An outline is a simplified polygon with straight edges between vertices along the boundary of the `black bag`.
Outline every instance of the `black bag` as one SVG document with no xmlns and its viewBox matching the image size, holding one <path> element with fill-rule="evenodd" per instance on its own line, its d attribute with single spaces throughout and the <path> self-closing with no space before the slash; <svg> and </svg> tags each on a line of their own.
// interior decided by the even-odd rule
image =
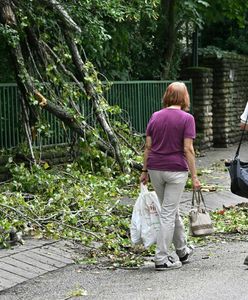
<svg viewBox="0 0 248 300">
<path fill-rule="evenodd" d="M 241 138 L 234 158 L 231 162 L 225 164 L 228 168 L 231 179 L 231 192 L 239 196 L 243 197 L 248 198 L 248 162 L 244 162 L 240 161 L 239 157 L 239 153 L 244 134 L 245 130 L 245 128 L 242 132 Z M 248 115 L 246 121 L 245 125 L 246 125 L 248 120 Z"/>
</svg>

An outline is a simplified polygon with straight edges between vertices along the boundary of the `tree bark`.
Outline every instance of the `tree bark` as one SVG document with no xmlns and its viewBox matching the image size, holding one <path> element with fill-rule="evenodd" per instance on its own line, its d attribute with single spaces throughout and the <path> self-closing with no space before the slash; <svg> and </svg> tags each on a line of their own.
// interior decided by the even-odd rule
<svg viewBox="0 0 248 300">
<path fill-rule="evenodd" d="M 176 4 L 176 0 L 161 0 L 160 28 L 159 30 L 161 31 L 160 36 L 162 32 L 164 43 L 164 48 L 163 55 L 165 67 L 164 68 L 163 75 L 164 79 L 168 79 L 169 74 L 170 72 L 172 60 L 175 48 L 176 39 L 176 35 L 177 35 L 175 22 Z"/>
<path fill-rule="evenodd" d="M 39 2 L 43 2 L 43 3 L 48 6 L 55 11 L 55 12 L 59 17 L 65 27 L 66 28 L 70 30 L 76 31 L 77 33 L 81 33 L 81 28 L 76 24 L 63 7 L 57 0 L 42 0 Z"/>
<path fill-rule="evenodd" d="M 65 37 L 73 59 L 74 63 L 77 68 L 78 73 L 81 73 L 83 78 L 85 89 L 88 96 L 91 101 L 94 112 L 97 119 L 99 123 L 107 135 L 112 146 L 114 150 L 116 159 L 118 163 L 123 171 L 125 170 L 125 163 L 121 153 L 117 137 L 109 124 L 108 116 L 105 112 L 101 107 L 101 101 L 105 101 L 105 99 L 101 98 L 103 96 L 99 96 L 95 90 L 94 84 L 86 81 L 85 78 L 88 77 L 88 72 L 85 67 L 85 65 L 79 53 L 79 51 L 75 42 L 69 33 L 65 31 Z"/>
<path fill-rule="evenodd" d="M 35 164 L 36 164 L 36 160 L 34 154 L 32 143 L 32 131 L 31 131 L 29 119 L 28 114 L 28 108 L 26 107 L 26 103 L 22 96 L 21 97 L 22 107 L 23 115 L 23 119 L 25 131 L 28 142 L 28 145 L 29 147 L 32 160 L 34 163 Z"/>
</svg>

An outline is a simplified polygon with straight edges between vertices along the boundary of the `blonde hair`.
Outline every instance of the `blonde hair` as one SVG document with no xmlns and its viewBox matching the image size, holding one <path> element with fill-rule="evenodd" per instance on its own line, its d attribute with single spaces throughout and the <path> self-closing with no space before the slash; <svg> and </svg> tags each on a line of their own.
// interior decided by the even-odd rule
<svg viewBox="0 0 248 300">
<path fill-rule="evenodd" d="M 188 91 L 186 85 L 182 82 L 172 82 L 167 88 L 164 95 L 162 100 L 164 108 L 174 105 L 178 105 L 181 106 L 181 109 L 184 110 L 188 111 L 190 106 L 190 100 Z"/>
</svg>

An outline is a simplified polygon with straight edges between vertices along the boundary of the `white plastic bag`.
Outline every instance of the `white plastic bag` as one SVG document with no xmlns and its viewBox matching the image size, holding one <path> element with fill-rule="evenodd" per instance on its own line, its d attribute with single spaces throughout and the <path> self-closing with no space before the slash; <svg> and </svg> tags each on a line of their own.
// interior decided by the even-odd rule
<svg viewBox="0 0 248 300">
<path fill-rule="evenodd" d="M 160 203 L 155 192 L 155 191 L 150 192 L 145 185 L 141 184 L 141 190 L 139 195 L 134 206 L 132 216 L 130 230 L 131 236 L 131 240 L 133 244 L 138 244 L 143 243 L 145 248 L 146 248 L 157 242 L 157 234 L 160 228 L 160 216 L 161 208 Z"/>
</svg>

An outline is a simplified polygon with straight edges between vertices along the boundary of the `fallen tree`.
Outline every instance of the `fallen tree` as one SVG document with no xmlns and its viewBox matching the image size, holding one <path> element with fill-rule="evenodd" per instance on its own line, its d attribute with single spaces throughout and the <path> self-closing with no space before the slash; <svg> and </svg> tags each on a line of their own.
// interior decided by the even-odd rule
<svg viewBox="0 0 248 300">
<path fill-rule="evenodd" d="M 15 71 L 17 83 L 21 93 L 21 100 L 23 112 L 23 120 L 26 134 L 32 156 L 35 161 L 32 149 L 33 138 L 32 131 L 32 125 L 39 119 L 39 108 L 45 109 L 58 118 L 67 126 L 85 139 L 94 135 L 96 139 L 96 147 L 115 159 L 122 171 L 127 171 L 127 160 L 134 167 L 140 169 L 142 165 L 122 156 L 123 141 L 133 152 L 133 148 L 114 127 L 110 120 L 108 112 L 109 106 L 103 95 L 103 86 L 94 67 L 87 58 L 82 46 L 79 42 L 81 30 L 79 25 L 75 22 L 66 9 L 58 0 L 31 1 L 24 5 L 21 1 L 11 0 L 0 0 L 1 33 L 8 45 Z M 77 104 L 79 95 L 83 95 L 90 104 L 93 110 L 94 118 L 100 129 L 97 134 L 94 128 L 80 111 Z M 67 93 L 66 99 L 56 92 L 57 86 L 62 86 L 66 82 L 73 82 L 73 87 Z M 49 90 L 49 96 L 44 94 L 44 84 Z M 79 93 L 74 97 L 75 85 Z M 45 24 L 44 19 L 49 16 L 49 22 Z M 43 20 L 42 26 L 39 23 L 39 18 Z M 53 33 L 46 31 L 54 29 Z M 58 34 L 59 40 L 55 35 Z"/>
</svg>

